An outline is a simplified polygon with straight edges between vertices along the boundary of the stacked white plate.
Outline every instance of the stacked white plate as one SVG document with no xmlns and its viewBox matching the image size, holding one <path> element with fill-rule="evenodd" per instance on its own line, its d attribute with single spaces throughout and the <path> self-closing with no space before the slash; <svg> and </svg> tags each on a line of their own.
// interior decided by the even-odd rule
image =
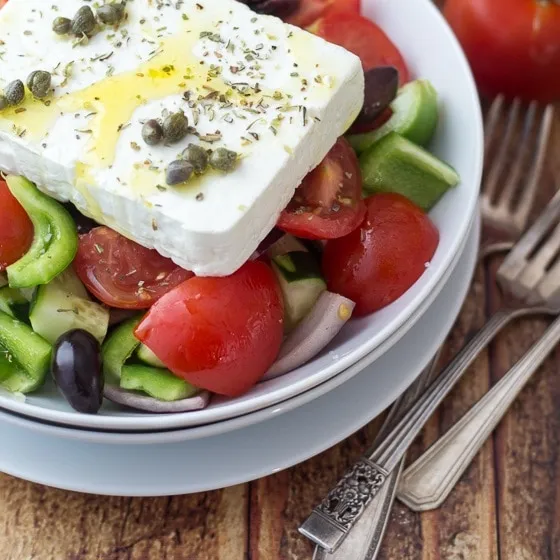
<svg viewBox="0 0 560 560">
<path fill-rule="evenodd" d="M 460 186 L 445 196 L 430 215 L 440 231 L 440 245 L 429 268 L 413 288 L 392 305 L 371 316 L 351 321 L 321 356 L 288 374 L 259 385 L 246 395 L 235 399 L 214 399 L 205 410 L 160 416 L 126 410 L 107 404 L 98 416 L 81 415 L 71 410 L 50 384 L 22 402 L 0 393 L 0 471 L 45 484 L 80 491 L 121 495 L 164 495 L 206 490 L 257 478 L 296 463 L 327 448 L 352 433 L 386 408 L 415 378 L 432 357 L 450 329 L 464 298 L 473 271 L 478 240 L 476 205 L 481 176 L 483 139 L 480 110 L 474 82 L 462 51 L 436 8 L 427 0 L 362 0 L 363 12 L 379 23 L 401 49 L 414 75 L 429 78 L 440 94 L 443 115 L 431 150 L 456 168 L 463 180 Z"/>
</svg>

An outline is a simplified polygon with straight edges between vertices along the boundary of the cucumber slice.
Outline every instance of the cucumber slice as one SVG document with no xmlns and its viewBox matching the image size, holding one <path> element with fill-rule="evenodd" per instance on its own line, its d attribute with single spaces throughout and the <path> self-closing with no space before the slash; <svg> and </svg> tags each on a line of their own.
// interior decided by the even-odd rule
<svg viewBox="0 0 560 560">
<path fill-rule="evenodd" d="M 90 296 L 87 290 L 77 275 L 72 266 L 70 266 L 54 278 L 49 284 L 56 287 L 60 290 L 85 300 L 91 300 Z"/>
<path fill-rule="evenodd" d="M 18 290 L 6 286 L 0 289 L 0 311 L 1 311 L 25 323 L 29 323 L 29 300 Z"/>
<path fill-rule="evenodd" d="M 272 261 L 273 268 L 277 276 L 284 300 L 285 314 L 285 327 L 286 331 L 292 330 L 311 310 L 322 292 L 326 290 L 326 284 L 322 276 L 317 262 L 310 253 L 296 251 L 274 257 Z"/>
<path fill-rule="evenodd" d="M 140 365 L 124 365 L 121 372 L 120 385 L 122 389 L 141 391 L 156 399 L 164 401 L 174 401 L 188 398 L 197 393 L 198 389 L 191 385 L 187 382 L 177 377 L 167 370 Z"/>
<path fill-rule="evenodd" d="M 44 380 L 49 368 L 52 351 L 51 345 L 32 330 L 29 326 L 0 311 L 0 353 L 2 357 L 2 362 L 0 378 L 2 387 L 13 392 L 29 392 L 40 386 Z"/>
<path fill-rule="evenodd" d="M 157 368 L 167 369 L 166 368 L 165 364 L 155 355 L 152 350 L 143 344 L 140 344 L 137 353 L 137 358 L 142 362 L 147 365 Z"/>
<path fill-rule="evenodd" d="M 62 205 L 39 191 L 33 184 L 23 177 L 13 176 L 7 176 L 6 181 L 11 192 L 23 207 L 29 216 L 34 226 L 34 237 L 31 247 L 25 255 L 7 268 L 8 279 L 11 287 L 20 288 L 28 288 L 49 283 L 56 276 L 66 269 L 73 259 L 77 251 L 78 241 L 76 226 L 70 215 Z"/>
<path fill-rule="evenodd" d="M 417 145 L 395 133 L 390 133 L 359 158 L 362 173 L 364 190 L 369 193 L 382 192 L 392 192 L 401 194 L 426 211 L 430 210 L 449 188 L 456 186 L 461 180 L 454 169 Z"/>
<path fill-rule="evenodd" d="M 393 113 L 390 119 L 379 128 L 368 133 L 353 135 L 348 138 L 351 144 L 359 155 L 388 134 L 392 132 L 396 132 L 418 145 L 425 146 L 431 139 L 437 126 L 439 115 L 437 93 L 429 81 L 421 79 L 407 84 L 400 89 L 396 98 L 390 106 Z"/>
<path fill-rule="evenodd" d="M 139 315 L 122 323 L 114 330 L 103 344 L 102 349 L 103 366 L 106 377 L 116 383 L 120 380 L 122 369 L 125 363 L 133 354 L 140 344 L 140 342 L 134 335 L 134 331 L 142 319 L 142 315 Z"/>
<path fill-rule="evenodd" d="M 108 309 L 99 304 L 77 296 L 65 290 L 65 278 L 63 278 L 38 287 L 30 311 L 30 321 L 34 331 L 53 344 L 63 334 L 74 329 L 82 329 L 90 333 L 101 343 L 105 338 L 109 324 L 109 313 Z"/>
</svg>

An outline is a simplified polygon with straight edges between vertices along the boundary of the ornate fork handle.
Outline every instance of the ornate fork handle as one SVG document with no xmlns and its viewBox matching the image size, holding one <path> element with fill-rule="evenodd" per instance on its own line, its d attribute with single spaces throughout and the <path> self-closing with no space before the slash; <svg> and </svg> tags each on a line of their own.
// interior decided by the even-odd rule
<svg viewBox="0 0 560 560">
<path fill-rule="evenodd" d="M 349 470 L 300 527 L 299 532 L 329 552 L 335 551 L 342 542 L 369 503 L 386 481 L 387 475 L 395 469 L 411 444 L 435 410 L 479 354 L 502 328 L 514 318 L 524 315 L 551 311 L 544 308 L 522 308 L 498 311 L 457 355 L 415 404 L 404 416 L 378 447 L 368 456 L 362 456 Z"/>
<path fill-rule="evenodd" d="M 526 383 L 560 340 L 560 319 L 556 319 L 543 336 L 504 377 L 443 436 L 406 470 L 402 478 L 397 497 L 414 511 L 424 511 L 437 508 L 444 502 L 450 492 L 487 439 L 499 423 Z"/>
</svg>

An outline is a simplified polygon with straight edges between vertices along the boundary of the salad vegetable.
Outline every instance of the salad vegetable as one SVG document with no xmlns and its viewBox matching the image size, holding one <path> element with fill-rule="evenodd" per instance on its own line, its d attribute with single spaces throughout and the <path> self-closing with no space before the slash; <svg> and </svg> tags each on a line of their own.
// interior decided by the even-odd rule
<svg viewBox="0 0 560 560">
<path fill-rule="evenodd" d="M 0 311 L 0 385 L 8 391 L 26 393 L 32 391 L 41 386 L 49 369 L 52 347 L 49 343 L 33 331 L 31 327 L 8 314 Z"/>
<path fill-rule="evenodd" d="M 393 302 L 409 289 L 425 271 L 436 250 L 439 240 L 438 231 L 425 213 L 402 195 L 390 193 L 372 195 L 366 199 L 367 213 L 361 227 L 343 238 L 327 242 L 323 260 L 323 270 L 329 290 L 343 295 L 356 302 L 355 314 L 361 316 L 375 311 Z"/>
<path fill-rule="evenodd" d="M 460 179 L 455 170 L 425 150 L 394 132 L 389 134 L 360 156 L 360 162 L 363 178 L 363 187 L 368 192 L 394 192 L 402 194 L 425 211 L 429 211 L 448 189 L 457 185 Z"/>
<path fill-rule="evenodd" d="M 26 211 L 33 224 L 34 230 L 33 242 L 28 251 L 18 260 L 7 267 L 8 279 L 11 287 L 20 288 L 27 288 L 47 283 L 67 268 L 74 258 L 77 248 L 77 240 L 76 225 L 66 210 L 57 202 L 42 193 L 29 181 L 23 177 L 13 176 L 7 176 L 6 181 L 12 194 Z"/>
</svg>

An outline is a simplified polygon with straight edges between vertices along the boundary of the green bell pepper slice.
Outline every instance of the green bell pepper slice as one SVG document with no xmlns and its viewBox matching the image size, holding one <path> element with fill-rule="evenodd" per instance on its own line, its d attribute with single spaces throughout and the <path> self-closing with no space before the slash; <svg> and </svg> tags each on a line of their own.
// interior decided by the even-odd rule
<svg viewBox="0 0 560 560">
<path fill-rule="evenodd" d="M 8 187 L 13 195 L 20 203 L 29 216 L 34 227 L 34 237 L 31 246 L 26 254 L 7 268 L 7 273 L 9 285 L 14 288 L 29 288 L 39 285 L 46 284 L 68 267 L 75 257 L 78 246 L 78 238 L 75 222 L 65 208 L 59 203 L 41 192 L 29 181 L 23 177 L 10 175 L 6 177 Z"/>
</svg>

